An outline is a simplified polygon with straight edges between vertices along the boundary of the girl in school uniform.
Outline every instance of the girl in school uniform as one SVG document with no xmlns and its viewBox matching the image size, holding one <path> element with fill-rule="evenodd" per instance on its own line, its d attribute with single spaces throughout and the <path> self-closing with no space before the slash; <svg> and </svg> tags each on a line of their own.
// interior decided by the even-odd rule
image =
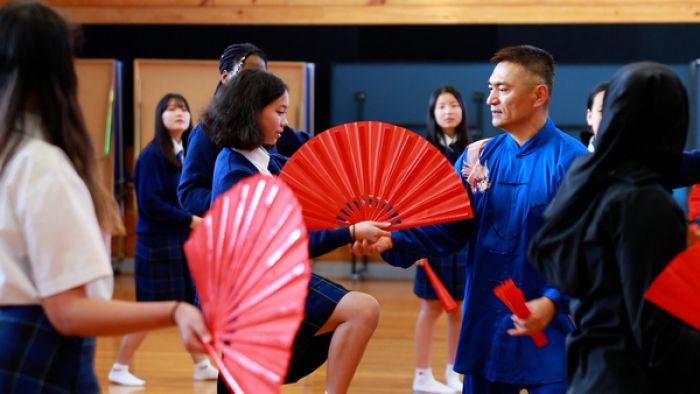
<svg viewBox="0 0 700 394">
<path fill-rule="evenodd" d="M 165 95 L 156 106 L 154 139 L 140 153 L 135 167 L 134 178 L 138 209 L 137 238 L 135 262 L 136 296 L 137 301 L 159 301 L 170 300 L 195 303 L 195 291 L 182 247 L 191 229 L 201 221 L 200 217 L 192 215 L 180 207 L 177 199 L 176 190 L 180 177 L 184 155 L 183 139 L 192 128 L 190 109 L 186 100 L 182 95 L 170 93 Z M 109 382 L 132 386 L 142 386 L 146 382 L 129 372 L 128 365 L 137 349 L 146 337 L 146 332 L 128 335 L 124 337 L 115 362 L 108 375 Z M 190 353 L 194 364 L 193 380 L 216 380 L 218 373 L 204 353 Z"/>
<path fill-rule="evenodd" d="M 246 177 L 258 173 L 278 175 L 286 161 L 286 157 L 268 151 L 263 147 L 275 144 L 287 124 L 286 115 L 289 100 L 286 86 L 278 77 L 263 71 L 244 70 L 223 87 L 201 119 L 203 126 L 214 143 L 223 147 L 216 160 L 213 177 L 212 200 Z M 378 321 L 379 307 L 377 301 L 367 294 L 347 290 L 339 285 L 314 274 L 310 280 L 304 320 L 295 339 L 292 356 L 286 382 L 293 382 L 315 370 L 328 358 L 326 390 L 331 394 L 347 392 L 352 378 Z M 353 240 L 375 240 L 387 232 L 383 230 L 389 223 L 362 222 L 355 225 L 335 230 L 310 232 L 309 248 L 311 257 L 326 253 Z M 226 389 L 219 385 L 221 392 Z"/>
<path fill-rule="evenodd" d="M 459 375 L 453 369 L 459 333 L 462 319 L 461 302 L 463 298 L 466 275 L 466 249 L 449 256 L 429 259 L 429 263 L 458 305 L 454 311 L 447 313 L 448 322 L 447 331 L 447 344 L 448 358 L 445 370 L 446 386 L 434 378 L 431 366 L 432 345 L 436 322 L 443 311 L 436 294 L 425 273 L 423 267 L 417 267 L 414 283 L 414 292 L 421 300 L 421 308 L 416 323 L 415 335 L 416 367 L 413 384 L 414 391 L 439 393 L 461 391 L 462 385 Z M 444 86 L 435 90 L 429 99 L 426 139 L 443 153 L 450 163 L 454 163 L 469 143 L 467 115 L 461 95 L 453 86 Z"/>
<path fill-rule="evenodd" d="M 122 335 L 176 324 L 188 350 L 202 352 L 196 337 L 210 340 L 200 312 L 193 305 L 176 301 L 137 303 L 110 300 L 113 282 L 110 260 L 102 235 L 122 228 L 113 196 L 101 183 L 92 145 L 77 103 L 77 80 L 73 64 L 73 35 L 68 25 L 52 8 L 36 3 L 20 2 L 0 6 L 0 350 L 0 393 L 50 392 L 55 393 L 99 393 L 99 388 L 93 367 L 95 335 Z"/>
</svg>

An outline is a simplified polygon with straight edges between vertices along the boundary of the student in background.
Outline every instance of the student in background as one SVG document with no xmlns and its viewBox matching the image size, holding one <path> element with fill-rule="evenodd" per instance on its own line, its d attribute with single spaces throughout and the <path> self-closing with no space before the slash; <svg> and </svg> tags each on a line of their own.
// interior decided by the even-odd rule
<svg viewBox="0 0 700 394">
<path fill-rule="evenodd" d="M 74 44 L 72 30 L 59 14 L 46 5 L 29 2 L 17 2 L 0 6 L 0 103 L 0 223 L 0 383 L 0 393 L 52 392 L 59 393 L 99 393 L 100 389 L 94 371 L 95 336 L 123 334 L 177 325 L 183 342 L 189 351 L 203 352 L 197 338 L 209 342 L 210 338 L 200 312 L 190 304 L 174 301 L 136 303 L 110 300 L 113 286 L 111 262 L 102 235 L 123 230 L 114 198 L 100 178 L 92 143 L 77 102 L 77 79 L 73 62 Z"/>
<path fill-rule="evenodd" d="M 208 210 L 211 199 L 212 178 L 215 160 L 221 148 L 212 142 L 207 135 L 201 124 L 196 124 L 189 137 L 188 156 L 184 162 L 181 181 L 177 191 L 180 204 L 186 210 L 195 215 L 201 216 Z M 268 59 L 266 54 L 258 47 L 250 43 L 236 43 L 228 46 L 221 55 L 219 65 L 220 78 L 216 88 L 217 92 L 238 73 L 243 70 L 267 70 Z M 290 155 L 310 138 L 309 134 L 302 131 L 296 131 L 285 125 L 280 141 L 280 151 L 286 155 Z M 271 145 L 269 149 L 274 149 Z"/>
<path fill-rule="evenodd" d="M 589 143 L 584 143 L 590 152 L 594 152 L 594 145 L 602 116 L 604 96 L 609 84 L 609 81 L 604 81 L 595 86 L 587 98 L 587 106 L 586 117 L 587 125 L 591 128 L 592 135 L 588 142 Z"/>
<path fill-rule="evenodd" d="M 674 188 L 680 188 L 692 186 L 700 183 L 700 150 L 685 150 L 682 155 L 682 160 L 675 178 L 670 185 Z M 589 109 L 587 112 L 587 122 L 595 134 L 597 135 L 602 119 L 604 102 L 606 91 L 609 85 L 609 81 L 604 81 L 597 85 L 588 97 L 587 104 Z M 595 152 L 595 135 L 587 147 L 590 152 Z M 695 187 L 692 189 L 689 198 L 694 195 L 693 191 Z M 688 218 L 693 221 L 693 216 Z"/>
<path fill-rule="evenodd" d="M 462 316 L 461 310 L 466 274 L 466 248 L 449 256 L 428 259 L 430 265 L 451 295 L 459 305 L 454 311 L 447 313 L 447 349 L 448 357 L 445 370 L 446 385 L 439 382 L 434 378 L 431 362 L 435 325 L 443 310 L 435 292 L 422 267 L 417 267 L 414 283 L 414 292 L 421 300 L 421 308 L 416 322 L 415 335 L 416 367 L 413 384 L 413 391 L 442 393 L 461 390 L 462 384 L 458 373 L 453 370 Z M 461 94 L 453 86 L 444 86 L 435 90 L 428 101 L 426 139 L 443 153 L 450 163 L 454 163 L 469 143 L 467 114 Z"/>
<path fill-rule="evenodd" d="M 170 93 L 165 95 L 157 104 L 155 112 L 155 131 L 153 140 L 145 147 L 138 157 L 134 172 L 134 179 L 138 210 L 137 237 L 135 263 L 136 301 L 158 301 L 171 300 L 195 303 L 195 291 L 183 250 L 183 246 L 193 228 L 201 221 L 200 217 L 189 213 L 180 207 L 177 199 L 176 190 L 180 177 L 184 155 L 183 139 L 192 128 L 191 115 L 188 103 L 182 95 Z M 132 386 L 143 386 L 146 382 L 129 372 L 128 366 L 134 354 L 145 338 L 146 332 L 127 335 L 123 340 L 115 362 L 108 376 L 110 382 Z M 210 363 L 206 355 L 201 353 L 190 353 L 194 364 L 193 380 L 208 380 L 217 378 L 217 371 Z"/>
</svg>

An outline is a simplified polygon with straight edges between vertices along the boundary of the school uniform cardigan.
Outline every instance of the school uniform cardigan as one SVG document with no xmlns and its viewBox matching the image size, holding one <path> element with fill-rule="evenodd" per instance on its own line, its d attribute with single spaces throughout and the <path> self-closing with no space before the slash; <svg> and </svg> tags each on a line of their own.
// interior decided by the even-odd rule
<svg viewBox="0 0 700 394">
<path fill-rule="evenodd" d="M 230 148 L 225 148 L 219 154 L 217 158 L 213 175 L 214 180 L 211 194 L 212 202 L 221 194 L 230 188 L 244 178 L 251 176 L 259 172 L 253 163 L 252 163 L 240 153 Z M 310 257 L 315 257 L 329 252 L 351 241 L 349 226 L 334 230 L 329 230 L 309 231 L 309 251 Z M 268 168 L 271 174 L 278 175 L 281 171 L 282 167 L 286 162 L 287 158 L 275 153 L 271 153 Z"/>
<path fill-rule="evenodd" d="M 136 190 L 138 210 L 138 220 L 136 230 L 137 234 L 189 234 L 192 214 L 181 208 L 175 192 L 180 181 L 180 170 L 173 167 L 167 160 L 164 154 L 158 145 L 150 142 L 141 153 L 137 161 L 134 173 L 134 181 Z"/>
<path fill-rule="evenodd" d="M 188 144 L 188 154 L 184 161 L 180 184 L 177 189 L 178 198 L 182 208 L 194 215 L 202 216 L 209 209 L 211 198 L 212 180 L 215 162 L 221 148 L 216 146 L 209 138 L 201 125 L 197 124 L 190 133 Z M 296 131 L 286 126 L 278 143 L 279 150 L 286 156 L 292 153 L 310 138 L 308 134 Z"/>
</svg>

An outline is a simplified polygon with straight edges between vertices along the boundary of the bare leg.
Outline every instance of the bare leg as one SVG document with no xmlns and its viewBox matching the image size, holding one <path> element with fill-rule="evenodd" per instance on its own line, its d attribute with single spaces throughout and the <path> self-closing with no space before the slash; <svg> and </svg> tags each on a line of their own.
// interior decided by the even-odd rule
<svg viewBox="0 0 700 394">
<path fill-rule="evenodd" d="M 448 318 L 447 340 L 448 360 L 445 370 L 445 377 L 447 385 L 454 390 L 458 392 L 461 392 L 463 385 L 460 375 L 454 371 L 454 364 L 456 356 L 458 341 L 462 319 L 462 313 L 461 302 L 458 303 L 458 308 L 452 312 L 447 314 Z"/>
<path fill-rule="evenodd" d="M 448 364 L 454 364 L 455 360 L 458 341 L 461 326 L 462 322 L 462 302 L 458 302 L 458 306 L 456 310 L 447 314 L 448 319 L 447 336 Z"/>
<path fill-rule="evenodd" d="M 122 341 L 115 361 L 108 375 L 108 378 L 110 382 L 128 386 L 143 386 L 146 382 L 131 373 L 130 374 L 128 365 L 132 359 L 134 354 L 145 338 L 147 334 L 146 332 L 141 332 L 137 333 L 133 333 L 125 336 Z"/>
<path fill-rule="evenodd" d="M 146 337 L 147 332 L 139 332 L 126 335 L 123 339 L 121 343 L 120 348 L 115 361 L 120 364 L 128 365 L 133 357 L 133 356 L 136 351 L 140 346 Z"/>
<path fill-rule="evenodd" d="M 326 332 L 335 331 L 330 343 L 327 369 L 326 390 L 328 394 L 342 394 L 347 392 L 350 384 L 368 343 L 377 326 L 379 317 L 379 305 L 375 298 L 367 294 L 353 291 L 345 295 L 340 301 L 329 319 L 319 331 L 317 336 Z"/>
<path fill-rule="evenodd" d="M 191 352 L 190 355 L 193 362 L 193 364 L 197 364 L 207 358 L 207 355 L 204 353 Z"/>
<path fill-rule="evenodd" d="M 441 304 L 436 300 L 421 299 L 421 308 L 416 322 L 415 333 L 416 368 L 429 368 L 431 365 L 432 346 L 433 342 L 435 325 L 437 320 L 442 312 Z"/>
</svg>

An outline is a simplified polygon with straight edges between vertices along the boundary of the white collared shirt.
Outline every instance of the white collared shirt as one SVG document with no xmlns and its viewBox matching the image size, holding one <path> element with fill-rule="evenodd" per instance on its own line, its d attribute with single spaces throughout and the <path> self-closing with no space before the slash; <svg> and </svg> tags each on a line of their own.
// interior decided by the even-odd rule
<svg viewBox="0 0 700 394">
<path fill-rule="evenodd" d="M 0 177 L 0 274 L 0 305 L 39 305 L 42 299 L 85 284 L 87 297 L 111 299 L 113 284 L 111 264 L 97 220 L 89 191 L 73 167 L 65 153 L 59 148 L 44 141 L 41 136 L 40 121 L 35 115 L 26 114 L 23 138 Z"/>
<path fill-rule="evenodd" d="M 270 160 L 270 156 L 266 149 L 261 146 L 251 150 L 240 150 L 233 148 L 232 149 L 237 152 L 241 154 L 247 159 L 257 168 L 259 172 L 265 175 L 271 175 L 270 170 L 269 172 L 268 167 Z"/>
<path fill-rule="evenodd" d="M 587 147 L 589 152 L 593 153 L 595 151 L 595 147 L 594 142 L 595 144 L 595 136 L 592 136 L 590 140 L 589 141 L 588 147 Z"/>
<path fill-rule="evenodd" d="M 175 156 L 180 160 L 181 164 L 184 163 L 184 149 L 182 140 L 178 141 L 174 140 L 176 139 L 171 139 L 173 143 Z M 180 156 L 180 153 L 182 153 L 182 156 Z"/>
<path fill-rule="evenodd" d="M 449 146 L 457 141 L 457 135 L 455 134 L 454 136 L 450 136 L 444 133 L 441 133 L 441 144 L 445 147 L 449 147 Z"/>
</svg>

